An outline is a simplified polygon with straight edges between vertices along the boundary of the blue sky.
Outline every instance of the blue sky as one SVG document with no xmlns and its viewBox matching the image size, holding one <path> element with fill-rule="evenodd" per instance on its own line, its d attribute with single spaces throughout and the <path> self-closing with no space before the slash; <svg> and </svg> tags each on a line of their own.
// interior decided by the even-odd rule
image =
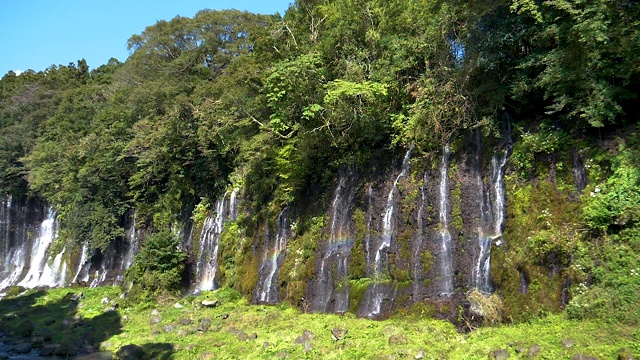
<svg viewBox="0 0 640 360">
<path fill-rule="evenodd" d="M 0 78 L 10 70 L 21 71 L 29 69 L 40 71 L 52 65 L 65 65 L 84 58 L 92 69 L 106 63 L 113 56 L 124 63 L 129 54 L 125 45 L 131 35 L 141 33 L 147 26 L 155 24 L 159 20 L 169 20 L 177 15 L 189 17 L 193 17 L 197 11 L 207 8 L 216 10 L 233 8 L 257 13 L 270 14 L 278 12 L 283 14 L 293 0 L 208 0 L 72 0 L 0 0 Z"/>
</svg>

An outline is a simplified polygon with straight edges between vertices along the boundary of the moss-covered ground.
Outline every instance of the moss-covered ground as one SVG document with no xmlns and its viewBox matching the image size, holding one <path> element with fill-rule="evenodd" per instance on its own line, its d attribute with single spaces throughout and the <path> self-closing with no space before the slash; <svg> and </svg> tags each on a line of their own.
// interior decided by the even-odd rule
<svg viewBox="0 0 640 360">
<path fill-rule="evenodd" d="M 485 359 L 492 350 L 507 349 L 513 358 L 524 358 L 530 345 L 538 344 L 541 350 L 537 359 L 568 359 L 577 354 L 593 355 L 600 359 L 614 359 L 623 347 L 636 356 L 640 355 L 640 330 L 634 327 L 610 323 L 568 320 L 564 315 L 554 315 L 520 324 L 480 328 L 467 334 L 459 333 L 451 323 L 420 316 L 410 312 L 379 321 L 358 318 L 351 314 L 342 315 L 301 313 L 298 309 L 285 304 L 276 306 L 252 306 L 235 291 L 225 289 L 177 299 L 164 299 L 162 304 L 129 305 L 119 297 L 122 292 L 117 288 L 106 287 L 94 289 L 79 288 L 33 291 L 0 301 L 3 331 L 17 337 L 27 321 L 33 323 L 33 331 L 24 337 L 43 342 L 40 334 L 49 332 L 52 343 L 79 343 L 78 338 L 93 343 L 99 349 L 115 352 L 123 345 L 136 344 L 143 348 L 147 358 L 170 359 L 265 359 L 280 358 L 303 359 L 411 359 L 422 353 L 425 359 Z M 575 345 L 566 349 L 562 346 L 562 340 L 572 338 Z M 202 300 L 218 300 L 215 307 L 203 307 Z M 69 299 L 80 292 L 84 296 L 77 302 Z M 334 333 L 343 338 L 336 341 Z M 115 308 L 112 300 L 121 305 Z"/>
</svg>

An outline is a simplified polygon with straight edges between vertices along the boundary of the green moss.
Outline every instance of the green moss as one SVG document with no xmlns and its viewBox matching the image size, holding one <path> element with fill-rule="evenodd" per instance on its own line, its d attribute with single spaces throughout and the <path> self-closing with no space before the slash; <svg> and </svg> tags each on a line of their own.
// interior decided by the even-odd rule
<svg viewBox="0 0 640 360">
<path fill-rule="evenodd" d="M 366 235 L 366 215 L 364 211 L 358 208 L 355 208 L 353 218 L 355 230 L 355 234 L 353 234 L 354 242 L 349 260 L 348 270 L 350 279 L 358 279 L 366 276 L 366 261 L 364 249 L 364 239 Z"/>
</svg>

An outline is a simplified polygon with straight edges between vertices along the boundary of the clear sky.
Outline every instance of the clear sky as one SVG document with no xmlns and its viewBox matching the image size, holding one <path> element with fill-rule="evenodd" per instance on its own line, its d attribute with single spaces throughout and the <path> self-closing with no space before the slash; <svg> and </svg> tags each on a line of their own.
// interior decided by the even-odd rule
<svg viewBox="0 0 640 360">
<path fill-rule="evenodd" d="M 154 24 L 159 20 L 169 20 L 177 16 L 193 17 L 199 10 L 206 9 L 220 10 L 233 8 L 263 14 L 284 13 L 292 0 L 120 0 L 0 0 L 0 78 L 10 70 L 19 71 L 30 69 L 37 71 L 44 70 L 52 65 L 67 65 L 80 59 L 84 58 L 92 69 L 104 64 L 112 57 L 124 62 L 129 55 L 125 45 L 131 35 L 141 33 L 146 27 Z"/>
</svg>

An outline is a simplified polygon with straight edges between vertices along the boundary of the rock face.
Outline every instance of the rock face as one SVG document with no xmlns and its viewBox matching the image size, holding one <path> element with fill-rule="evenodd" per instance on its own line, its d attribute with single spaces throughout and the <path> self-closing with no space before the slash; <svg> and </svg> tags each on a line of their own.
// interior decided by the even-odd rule
<svg viewBox="0 0 640 360">
<path fill-rule="evenodd" d="M 236 188 L 221 195 L 203 224 L 184 223 L 182 248 L 190 252 L 192 291 L 197 292 L 216 289 L 225 276 L 218 274 L 218 256 L 235 259 L 233 267 L 225 270 L 229 274 L 243 274 L 242 291 L 256 304 L 275 304 L 285 299 L 300 305 L 305 311 L 342 313 L 353 312 L 363 317 L 383 318 L 397 308 L 426 299 L 456 301 L 467 289 L 476 288 L 485 294 L 494 290 L 491 275 L 491 248 L 503 244 L 502 233 L 506 216 L 505 176 L 511 151 L 511 141 L 508 135 L 492 144 L 484 144 L 480 133 L 476 131 L 454 149 L 444 146 L 435 156 L 427 157 L 411 149 L 388 158 L 374 159 L 366 166 L 342 165 L 328 187 L 308 189 L 309 197 L 258 214 L 245 213 L 252 228 L 242 228 L 247 244 L 242 255 L 218 252 L 241 251 L 235 246 L 226 248 L 220 245 L 229 223 L 237 220 L 240 210 L 240 190 Z M 0 237 L 9 241 L 0 242 L 1 287 L 18 284 L 44 284 L 40 279 L 26 280 L 28 274 L 45 274 L 50 286 L 83 282 L 92 286 L 121 283 L 123 273 L 131 263 L 145 232 L 135 224 L 133 213 L 125 215 L 125 235 L 115 241 L 103 252 L 91 252 L 86 244 L 51 254 L 44 244 L 56 235 L 55 216 L 46 204 L 33 200 L 16 200 L 0 196 Z M 312 237 L 313 247 L 300 245 L 307 229 L 299 226 L 310 214 L 321 220 Z M 522 270 L 520 291 L 526 293 L 530 279 Z M 201 306 L 212 307 L 221 305 L 216 300 L 205 300 Z M 47 240 L 36 246 L 36 238 L 47 234 Z M 191 227 L 202 230 L 198 233 L 191 233 Z M 160 322 L 151 318 L 152 325 Z"/>
</svg>

